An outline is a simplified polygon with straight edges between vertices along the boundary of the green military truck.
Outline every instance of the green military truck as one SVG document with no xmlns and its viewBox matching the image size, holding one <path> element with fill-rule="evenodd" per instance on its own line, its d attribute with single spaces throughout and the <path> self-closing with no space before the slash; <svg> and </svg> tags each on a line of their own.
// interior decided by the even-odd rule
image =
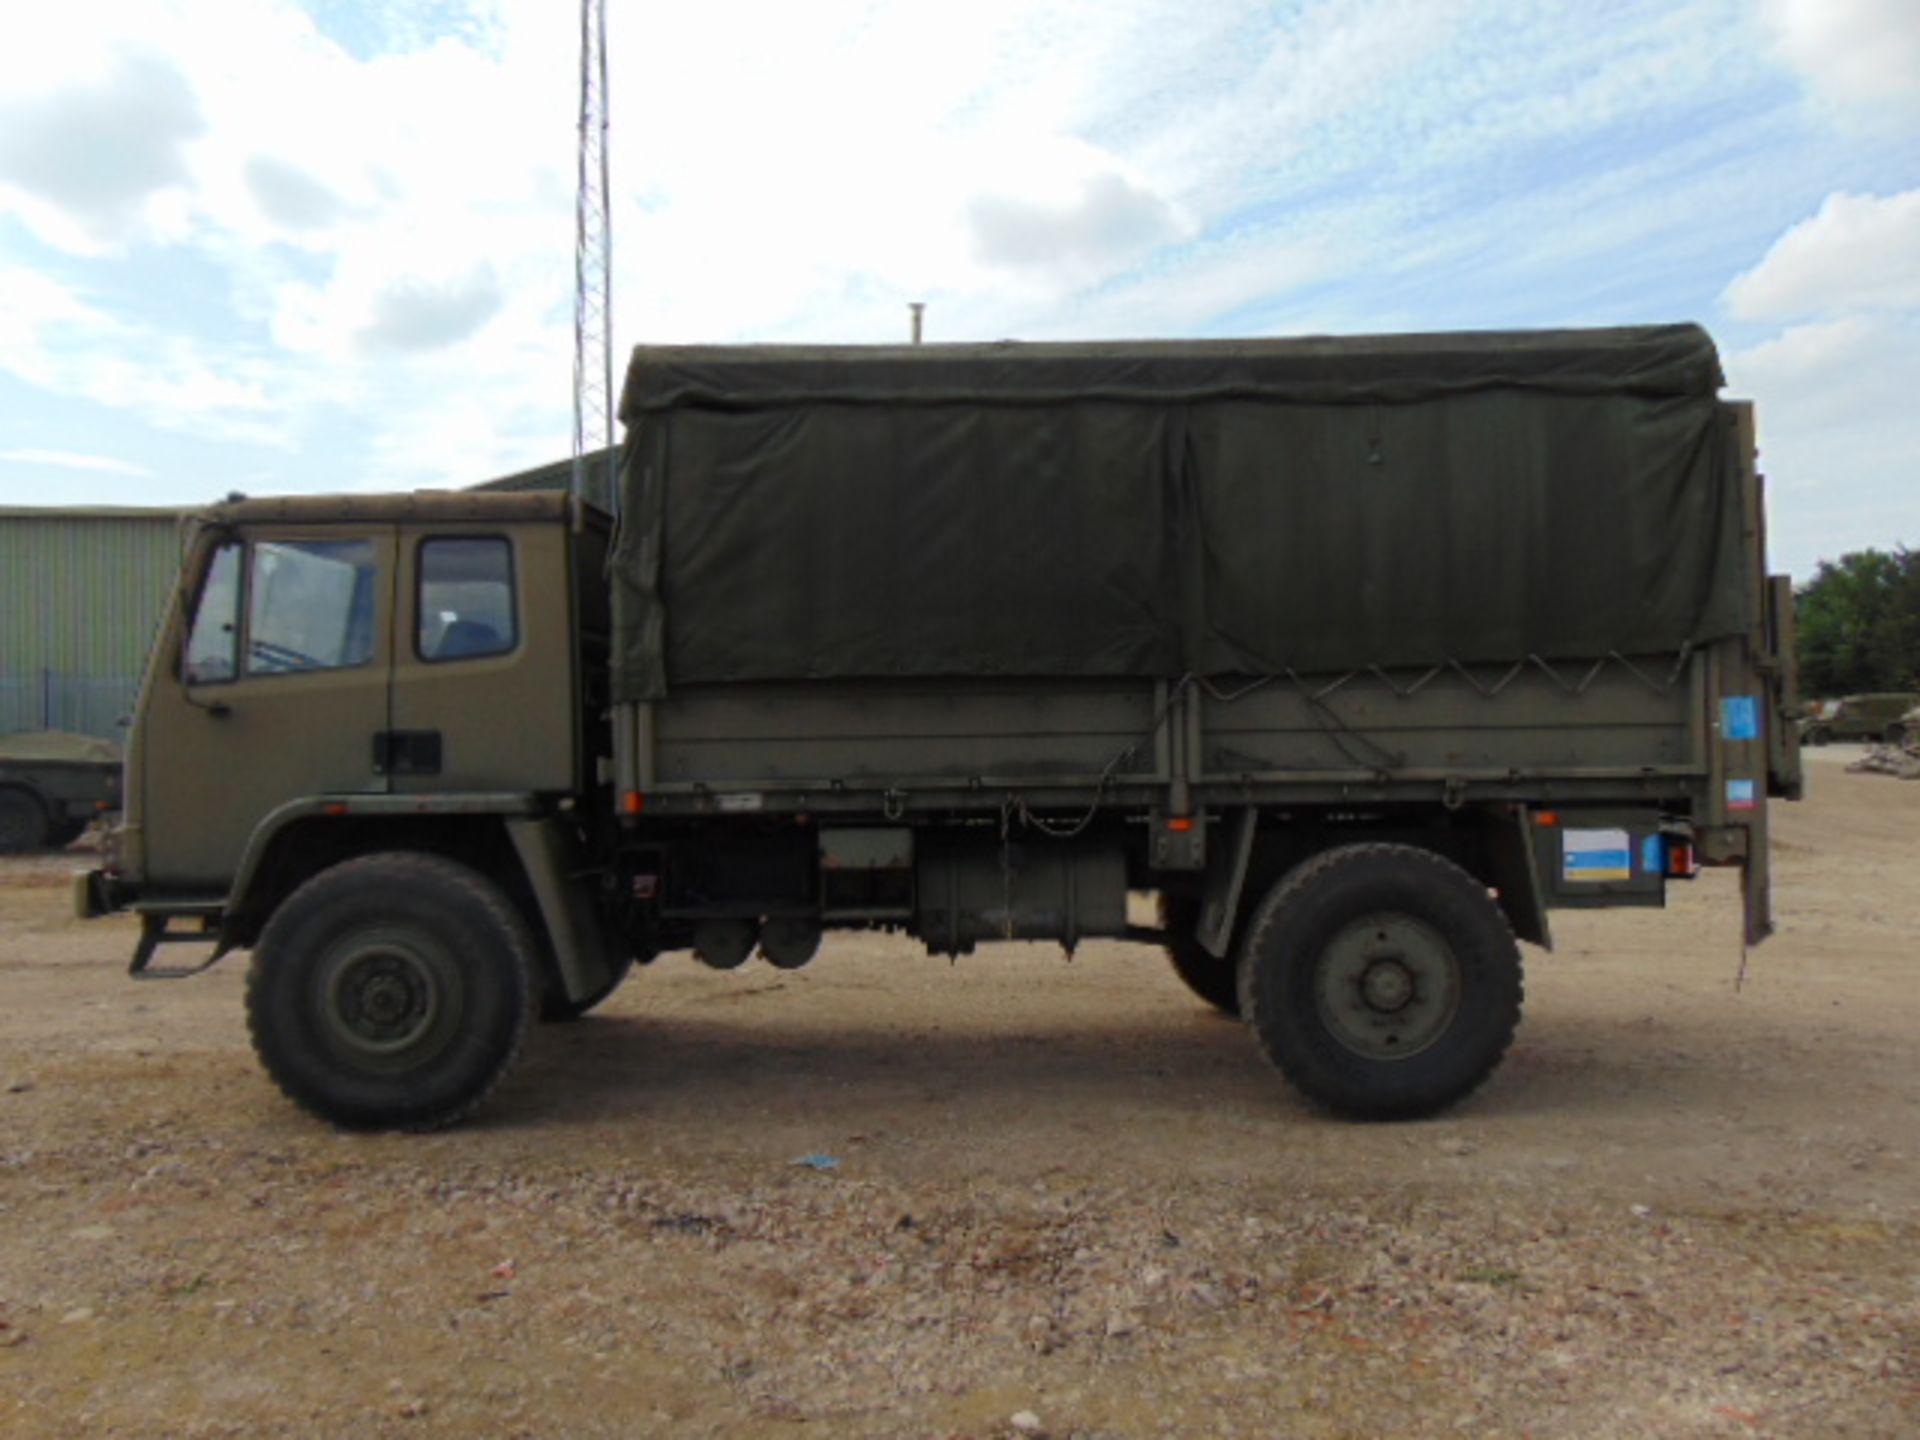
<svg viewBox="0 0 1920 1440">
<path fill-rule="evenodd" d="M 1799 731 L 1804 744 L 1822 746 L 1838 741 L 1867 741 L 1898 745 L 1909 735 L 1909 714 L 1920 702 L 1920 692 L 1882 692 L 1846 696 L 1839 699 L 1813 702 L 1799 721 Z"/>
<path fill-rule="evenodd" d="M 1748 408 L 1723 402 L 1715 348 L 1694 326 L 1577 332 L 1142 344 L 639 349 L 626 377 L 618 520 L 565 494 L 450 493 L 235 501 L 202 514 L 140 701 L 114 858 L 78 882 L 81 912 L 138 911 L 137 975 L 172 941 L 251 951 L 247 1017 L 263 1065 L 292 1099 L 343 1126 L 437 1126 L 469 1112 L 507 1073 L 534 1018 L 581 1015 L 658 953 L 688 949 L 712 967 L 805 965 L 833 930 L 898 930 L 949 956 L 990 941 L 1110 939 L 1163 947 L 1194 993 L 1246 1021 L 1274 1063 L 1314 1102 L 1352 1117 L 1422 1116 L 1467 1095 L 1507 1050 L 1522 1004 L 1519 940 L 1547 948 L 1555 907 L 1654 906 L 1701 865 L 1741 867 L 1748 942 L 1769 933 L 1767 798 L 1798 794 L 1788 582 L 1765 574 L 1762 494 Z"/>
<path fill-rule="evenodd" d="M 98 817 L 118 807 L 122 762 L 117 748 L 107 739 L 59 731 L 30 731 L 0 735 L 0 855 L 71 844 Z"/>
</svg>

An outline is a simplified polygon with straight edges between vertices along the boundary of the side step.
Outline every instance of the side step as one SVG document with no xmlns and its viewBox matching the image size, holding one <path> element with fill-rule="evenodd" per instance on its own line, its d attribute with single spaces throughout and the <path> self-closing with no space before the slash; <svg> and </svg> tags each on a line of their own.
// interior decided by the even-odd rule
<svg viewBox="0 0 1920 1440">
<path fill-rule="evenodd" d="M 129 976 L 141 980 L 170 980 L 187 978 L 205 972 L 234 948 L 223 939 L 216 924 L 221 908 L 219 904 L 181 903 L 141 909 L 141 934 L 129 966 Z M 215 947 L 211 956 L 196 966 L 154 966 L 152 962 L 160 945 L 211 944 Z M 200 922 L 196 928 L 178 931 L 169 928 L 174 919 Z"/>
</svg>

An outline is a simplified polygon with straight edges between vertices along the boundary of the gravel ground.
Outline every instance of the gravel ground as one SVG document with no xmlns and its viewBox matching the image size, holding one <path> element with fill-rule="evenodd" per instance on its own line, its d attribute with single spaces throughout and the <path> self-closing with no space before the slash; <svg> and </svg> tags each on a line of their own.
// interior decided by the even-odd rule
<svg viewBox="0 0 1920 1440">
<path fill-rule="evenodd" d="M 1529 1014 L 1510 1060 L 1480 1096 L 1441 1120 L 1395 1126 L 1337 1124 L 1308 1109 L 1264 1066 L 1241 1028 L 1201 1010 L 1150 951 L 1092 944 L 1070 965 L 1051 947 L 1003 947 L 951 965 L 884 938 L 835 940 L 808 971 L 711 973 L 674 956 L 643 972 L 589 1021 L 540 1032 L 524 1065 L 474 1125 L 431 1137 L 340 1135 L 282 1101 L 247 1050 L 236 962 L 189 983 L 133 985 L 121 975 L 132 927 L 66 920 L 65 856 L 0 862 L 0 1432 L 10 1436 L 1150 1436 L 1911 1436 L 1920 1432 L 1920 1001 L 1914 985 L 1920 787 L 1845 772 L 1819 755 L 1813 799 L 1778 811 L 1779 937 L 1741 963 L 1735 883 L 1722 874 L 1674 890 L 1669 911 L 1556 915 L 1557 953 L 1529 956 Z"/>
</svg>

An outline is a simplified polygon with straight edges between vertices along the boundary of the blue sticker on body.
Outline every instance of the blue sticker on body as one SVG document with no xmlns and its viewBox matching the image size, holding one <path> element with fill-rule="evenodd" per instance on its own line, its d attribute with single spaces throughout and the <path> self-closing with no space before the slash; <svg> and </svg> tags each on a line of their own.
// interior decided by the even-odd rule
<svg viewBox="0 0 1920 1440">
<path fill-rule="evenodd" d="M 1759 735 L 1758 708 L 1756 698 L 1752 696 L 1727 696 L 1721 700 L 1721 726 L 1723 738 L 1728 741 L 1740 741 L 1757 739 Z"/>
<path fill-rule="evenodd" d="M 1731 779 L 1726 782 L 1727 808 L 1731 810 L 1753 809 L 1756 805 L 1755 782 L 1751 779 Z"/>
<path fill-rule="evenodd" d="M 1662 874 L 1665 869 L 1665 858 L 1663 837 L 1657 833 L 1643 838 L 1641 849 L 1641 869 L 1643 874 Z"/>
</svg>

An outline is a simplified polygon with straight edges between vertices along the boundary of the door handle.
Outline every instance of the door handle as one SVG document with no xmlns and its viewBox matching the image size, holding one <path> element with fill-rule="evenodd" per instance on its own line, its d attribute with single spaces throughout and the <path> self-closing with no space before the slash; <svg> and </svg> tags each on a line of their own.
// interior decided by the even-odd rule
<svg viewBox="0 0 1920 1440">
<path fill-rule="evenodd" d="M 389 730 L 375 733 L 373 737 L 373 772 L 378 775 L 435 775 L 442 772 L 442 735 L 438 730 Z"/>
</svg>

